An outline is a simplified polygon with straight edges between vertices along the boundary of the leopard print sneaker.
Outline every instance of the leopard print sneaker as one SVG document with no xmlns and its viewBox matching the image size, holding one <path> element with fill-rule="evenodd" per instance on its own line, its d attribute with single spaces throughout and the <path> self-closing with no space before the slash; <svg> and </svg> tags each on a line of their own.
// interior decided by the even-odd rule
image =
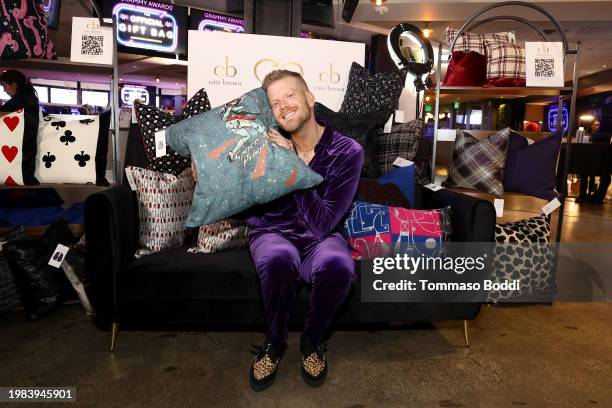
<svg viewBox="0 0 612 408">
<path fill-rule="evenodd" d="M 327 374 L 328 366 L 325 354 L 325 349 L 321 344 L 314 348 L 308 339 L 303 334 L 300 347 L 301 353 L 301 372 L 304 380 L 310 387 L 318 387 L 325 381 Z"/>
<path fill-rule="evenodd" d="M 275 379 L 278 365 L 282 356 L 282 351 L 280 352 L 273 348 L 270 342 L 266 341 L 260 346 L 255 346 L 255 359 L 249 370 L 249 381 L 253 390 L 257 392 L 262 391 L 271 386 Z"/>
</svg>

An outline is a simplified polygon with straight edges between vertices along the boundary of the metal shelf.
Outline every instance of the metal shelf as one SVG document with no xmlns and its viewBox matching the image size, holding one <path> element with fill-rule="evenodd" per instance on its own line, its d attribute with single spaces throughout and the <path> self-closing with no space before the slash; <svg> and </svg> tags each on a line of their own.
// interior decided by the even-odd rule
<svg viewBox="0 0 612 408">
<path fill-rule="evenodd" d="M 73 62 L 66 58 L 61 58 L 56 60 L 36 59 L 3 60 L 0 63 L 3 69 L 10 68 L 25 70 L 40 70 L 56 72 L 63 72 L 93 74 L 102 74 L 113 75 L 113 65 L 108 65 L 96 64 L 77 62 Z"/>
<path fill-rule="evenodd" d="M 517 87 L 490 87 L 486 88 L 482 87 L 470 87 L 448 86 L 440 86 L 440 95 L 446 95 L 450 94 L 489 97 L 514 96 L 557 96 L 571 94 L 573 89 L 572 87 Z"/>
</svg>

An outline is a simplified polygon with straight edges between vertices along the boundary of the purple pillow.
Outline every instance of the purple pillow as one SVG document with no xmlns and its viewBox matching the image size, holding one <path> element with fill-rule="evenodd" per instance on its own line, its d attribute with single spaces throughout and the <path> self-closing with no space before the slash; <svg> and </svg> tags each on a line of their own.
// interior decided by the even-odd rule
<svg viewBox="0 0 612 408">
<path fill-rule="evenodd" d="M 512 130 L 510 135 L 504 172 L 504 190 L 510 192 L 518 192 L 548 200 L 558 197 L 556 190 L 556 175 L 557 161 L 562 139 L 562 134 L 558 132 L 530 145 L 527 138 Z"/>
</svg>

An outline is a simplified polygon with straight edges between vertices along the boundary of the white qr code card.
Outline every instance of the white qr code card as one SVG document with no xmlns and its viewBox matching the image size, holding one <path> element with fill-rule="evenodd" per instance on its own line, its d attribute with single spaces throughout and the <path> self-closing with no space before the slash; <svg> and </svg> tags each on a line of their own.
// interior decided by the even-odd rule
<svg viewBox="0 0 612 408">
<path fill-rule="evenodd" d="M 71 52 L 70 59 L 74 62 L 79 62 L 112 65 L 112 54 L 113 50 L 112 31 L 112 27 L 101 26 L 97 18 L 73 17 L 71 39 Z"/>
<path fill-rule="evenodd" d="M 525 42 L 526 69 L 526 85 L 537 87 L 564 87 L 564 52 L 562 42 Z"/>
</svg>

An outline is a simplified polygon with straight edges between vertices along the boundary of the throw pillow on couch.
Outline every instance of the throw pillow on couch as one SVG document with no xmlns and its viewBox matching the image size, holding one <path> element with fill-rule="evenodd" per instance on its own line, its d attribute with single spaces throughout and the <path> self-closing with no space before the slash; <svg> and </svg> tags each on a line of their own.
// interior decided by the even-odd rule
<svg viewBox="0 0 612 408">
<path fill-rule="evenodd" d="M 36 157 L 36 177 L 42 183 L 66 183 L 108 185 L 106 178 L 106 170 L 109 132 L 111 112 L 107 111 L 97 116 L 52 115 L 45 117 L 38 135 L 38 145 Z"/>
<path fill-rule="evenodd" d="M 191 156 L 197 170 L 197 183 L 191 211 L 187 220 L 187 227 L 196 227 L 208 224 L 227 218 L 256 204 L 262 204 L 296 190 L 308 188 L 318 184 L 322 181 L 322 177 L 307 166 L 293 153 L 269 141 L 267 134 L 269 128 L 276 126 L 265 91 L 259 87 L 242 96 L 214 109 L 182 121 L 166 129 L 166 139 L 169 146 L 176 152 L 185 157 Z"/>
<path fill-rule="evenodd" d="M 15 112 L 3 113 L 0 114 L 0 185 L 35 185 L 40 183 L 35 176 L 35 170 L 37 135 L 39 120 L 38 107 L 34 109 L 20 109 Z"/>
</svg>

